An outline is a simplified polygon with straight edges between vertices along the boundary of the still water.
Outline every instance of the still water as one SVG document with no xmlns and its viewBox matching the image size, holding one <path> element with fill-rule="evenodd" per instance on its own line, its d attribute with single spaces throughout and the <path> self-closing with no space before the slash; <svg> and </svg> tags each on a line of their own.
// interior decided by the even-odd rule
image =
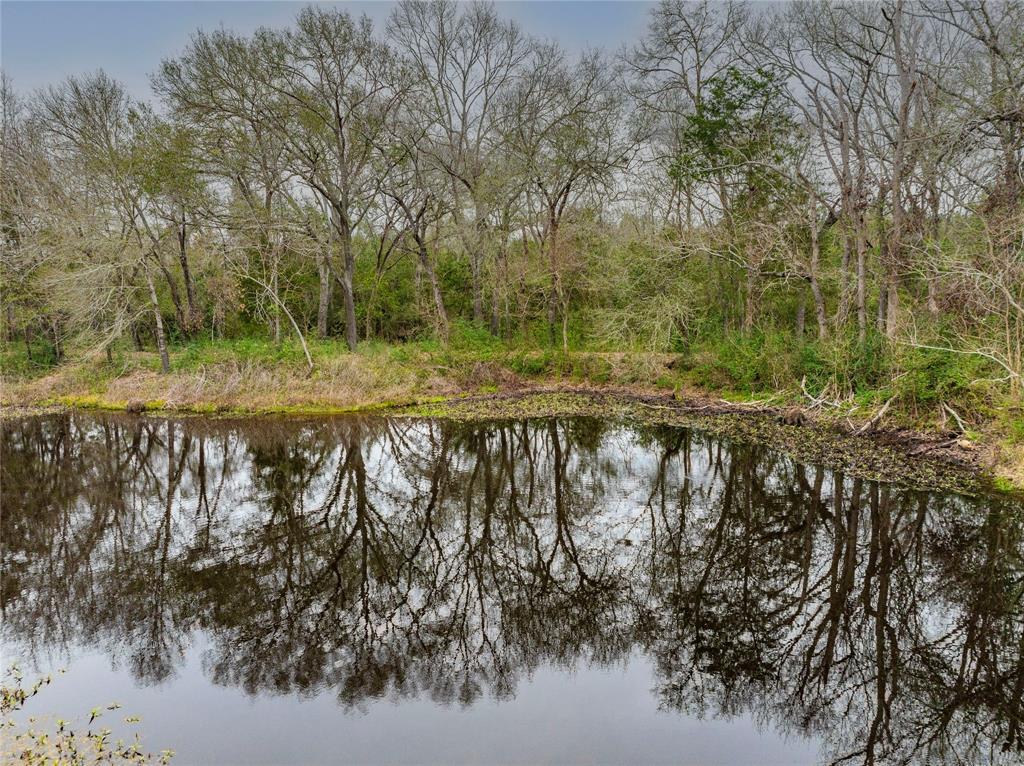
<svg viewBox="0 0 1024 766">
<path fill-rule="evenodd" d="M 925 493 L 861 480 L 793 461 L 766 448 L 734 444 L 693 431 L 586 419 L 506 421 L 470 425 L 422 419 L 181 420 L 79 414 L 29 418 L 0 424 L 3 659 L 31 672 L 67 668 L 33 711 L 72 717 L 113 700 L 139 716 L 146 749 L 174 748 L 176 764 L 762 764 L 869 763 L 973 764 L 1022 762 L 1024 678 L 1024 508 L 1008 500 Z"/>
</svg>

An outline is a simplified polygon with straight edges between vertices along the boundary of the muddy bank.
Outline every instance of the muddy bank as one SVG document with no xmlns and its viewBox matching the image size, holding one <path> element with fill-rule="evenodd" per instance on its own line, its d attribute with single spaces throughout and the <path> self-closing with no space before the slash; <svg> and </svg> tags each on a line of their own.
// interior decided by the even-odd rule
<svg viewBox="0 0 1024 766">
<path fill-rule="evenodd" d="M 584 415 L 620 418 L 648 425 L 663 425 L 694 428 L 732 440 L 767 445 L 805 463 L 825 465 L 867 479 L 895 483 L 916 488 L 978 494 L 994 490 L 984 451 L 951 434 L 926 434 L 905 430 L 865 429 L 863 423 L 853 427 L 837 420 L 811 416 L 806 410 L 734 403 L 699 397 L 679 399 L 674 396 L 582 388 L 529 390 L 466 397 L 393 410 L 396 414 L 440 417 L 467 420 Z"/>
</svg>

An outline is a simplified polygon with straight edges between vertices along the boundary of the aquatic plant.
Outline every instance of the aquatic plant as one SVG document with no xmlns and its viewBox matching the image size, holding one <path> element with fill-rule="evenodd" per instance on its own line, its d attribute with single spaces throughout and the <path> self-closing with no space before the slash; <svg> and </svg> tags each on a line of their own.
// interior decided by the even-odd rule
<svg viewBox="0 0 1024 766">
<path fill-rule="evenodd" d="M 119 710 L 121 706 L 116 703 L 92 708 L 87 720 L 68 720 L 51 716 L 23 715 L 25 705 L 52 684 L 52 675 L 43 676 L 28 685 L 18 666 L 11 666 L 0 684 L 0 760 L 40 766 L 82 766 L 140 764 L 167 764 L 175 753 L 171 750 L 162 750 L 155 756 L 143 750 L 138 731 L 133 732 L 129 741 L 122 737 L 114 738 L 113 730 L 99 721 L 107 714 Z M 123 716 L 122 724 L 133 727 L 142 720 L 136 716 Z"/>
</svg>

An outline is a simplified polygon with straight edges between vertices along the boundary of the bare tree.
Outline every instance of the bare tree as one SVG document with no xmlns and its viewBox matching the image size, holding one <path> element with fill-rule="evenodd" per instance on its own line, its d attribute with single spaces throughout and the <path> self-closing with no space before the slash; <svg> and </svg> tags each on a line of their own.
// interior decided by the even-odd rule
<svg viewBox="0 0 1024 766">
<path fill-rule="evenodd" d="M 502 128 L 502 99 L 521 75 L 529 54 L 529 41 L 514 23 L 502 20 L 491 3 L 476 0 L 463 6 L 451 0 L 434 2 L 403 0 L 394 11 L 388 25 L 389 33 L 410 70 L 416 98 L 410 103 L 426 132 L 417 145 L 427 160 L 445 173 L 453 200 L 451 210 L 469 258 L 472 283 L 472 308 L 474 320 L 484 321 L 484 260 L 492 234 L 488 229 L 488 218 L 498 205 L 492 193 L 495 177 L 502 173 L 502 155 L 507 134 Z"/>
<path fill-rule="evenodd" d="M 562 348 L 567 351 L 570 294 L 565 283 L 568 254 L 560 234 L 563 223 L 576 207 L 614 189 L 616 171 L 626 168 L 635 147 L 630 135 L 624 128 L 627 102 L 618 71 L 606 58 L 596 52 L 587 52 L 577 61 L 570 61 L 559 47 L 545 44 L 536 46 L 529 73 L 505 102 L 507 127 L 512 151 L 524 174 L 530 179 L 529 194 L 539 214 L 541 245 L 547 256 L 550 281 L 548 319 L 552 343 L 555 343 L 556 326 L 560 321 Z"/>
</svg>

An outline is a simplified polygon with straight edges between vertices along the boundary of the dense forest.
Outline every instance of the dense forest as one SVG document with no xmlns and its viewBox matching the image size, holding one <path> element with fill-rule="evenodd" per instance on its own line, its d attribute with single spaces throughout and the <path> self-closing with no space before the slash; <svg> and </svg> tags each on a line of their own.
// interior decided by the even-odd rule
<svg viewBox="0 0 1024 766">
<path fill-rule="evenodd" d="M 492 4 L 402 1 L 379 28 L 339 7 L 302 6 L 291 25 L 243 36 L 226 29 L 198 31 L 151 75 L 151 99 L 139 100 L 105 72 L 79 74 L 32 94 L 3 79 L 0 285 L 6 364 L 51 365 L 69 359 L 155 350 L 166 373 L 175 347 L 256 337 L 297 347 L 311 369 L 313 339 L 332 339 L 339 353 L 368 341 L 445 343 L 466 332 L 536 349 L 679 352 L 727 365 L 724 385 L 775 388 L 805 380 L 817 399 L 839 399 L 907 377 L 920 389 L 947 385 L 1019 395 L 1024 367 L 1024 4 L 972 0 L 759 4 L 663 1 L 651 9 L 647 33 L 620 51 L 569 52 L 556 41 L 531 38 Z"/>
</svg>

